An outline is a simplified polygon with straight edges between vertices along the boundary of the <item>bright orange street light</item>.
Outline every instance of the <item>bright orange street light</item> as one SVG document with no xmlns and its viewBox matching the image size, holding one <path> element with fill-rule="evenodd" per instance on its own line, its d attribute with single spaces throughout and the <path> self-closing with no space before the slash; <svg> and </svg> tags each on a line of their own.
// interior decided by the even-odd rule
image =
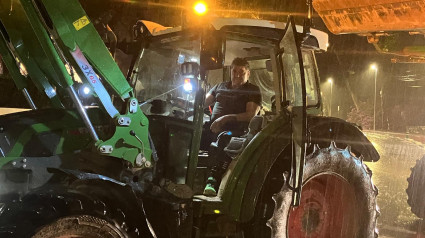
<svg viewBox="0 0 425 238">
<path fill-rule="evenodd" d="M 205 3 L 201 1 L 202 2 L 196 2 L 193 8 L 196 14 L 199 15 L 205 15 L 208 9 L 207 10 L 207 5 Z"/>
</svg>

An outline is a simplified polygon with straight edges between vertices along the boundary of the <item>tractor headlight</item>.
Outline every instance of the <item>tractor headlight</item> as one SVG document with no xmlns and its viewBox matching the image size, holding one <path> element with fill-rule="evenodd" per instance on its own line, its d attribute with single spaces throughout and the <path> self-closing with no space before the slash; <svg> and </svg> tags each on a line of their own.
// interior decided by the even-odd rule
<svg viewBox="0 0 425 238">
<path fill-rule="evenodd" d="M 92 91 L 90 87 L 86 85 L 82 84 L 84 85 L 81 85 L 78 89 L 78 95 L 79 93 L 80 97 L 85 97 L 83 98 L 89 97 L 92 93 Z"/>
<path fill-rule="evenodd" d="M 191 93 L 193 89 L 193 86 L 190 79 L 188 78 L 187 77 L 184 81 L 184 83 L 183 88 L 186 93 Z"/>
<path fill-rule="evenodd" d="M 89 87 L 85 86 L 83 89 L 83 93 L 86 95 L 88 95 L 90 92 L 91 91 Z"/>
<path fill-rule="evenodd" d="M 184 92 L 189 94 L 193 92 L 193 90 L 197 90 L 198 86 L 199 70 L 199 65 L 195 62 L 185 62 L 181 65 L 181 69 L 180 71 L 181 75 L 181 79 L 183 79 L 184 85 L 183 83 L 183 88 Z"/>
</svg>

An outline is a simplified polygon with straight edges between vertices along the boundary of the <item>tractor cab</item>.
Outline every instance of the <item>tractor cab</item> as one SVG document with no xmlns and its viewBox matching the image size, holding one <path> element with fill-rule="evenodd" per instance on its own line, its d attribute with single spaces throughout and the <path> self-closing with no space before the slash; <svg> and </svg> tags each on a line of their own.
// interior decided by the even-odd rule
<svg viewBox="0 0 425 238">
<path fill-rule="evenodd" d="M 295 100 L 297 82 L 294 77 L 298 74 L 300 66 L 297 59 L 293 65 L 284 65 L 280 44 L 286 30 L 286 23 L 247 19 L 214 19 L 208 29 L 188 28 L 167 28 L 153 32 L 144 39 L 145 45 L 135 63 L 130 80 L 135 86 L 135 94 L 150 122 L 149 128 L 160 158 L 158 169 L 161 178 L 166 178 L 178 184 L 189 184 L 197 195 L 202 193 L 208 171 L 213 163 L 208 155 L 208 150 L 199 150 L 200 138 L 203 125 L 210 120 L 212 108 L 203 106 L 204 95 L 214 86 L 220 83 L 230 81 L 230 66 L 233 59 L 239 57 L 246 59 L 250 65 L 250 75 L 249 82 L 259 87 L 262 98 L 260 113 L 252 119 L 242 136 L 235 137 L 225 148 L 228 154 L 234 158 L 241 154 L 255 135 L 277 116 Z M 306 85 L 307 110 L 317 114 L 321 111 L 318 73 L 313 52 L 326 50 L 327 34 L 313 29 L 311 35 L 303 41 L 301 52 Z M 282 71 L 285 66 L 294 68 L 285 71 L 285 76 Z M 302 32 L 302 27 L 296 26 L 297 31 Z M 144 24 L 146 30 L 152 24 Z"/>
<path fill-rule="evenodd" d="M 29 103 L 33 102 L 27 90 L 27 82 L 33 82 L 41 94 L 48 97 L 54 108 L 34 110 L 0 117 L 0 237 L 93 237 L 103 233 L 107 237 L 274 237 L 287 234 L 291 237 L 375 237 L 377 191 L 371 180 L 371 174 L 363 161 L 375 161 L 380 158 L 373 146 L 358 128 L 340 119 L 314 116 L 321 113 L 319 82 L 314 52 L 326 50 L 327 34 L 309 28 L 296 26 L 291 16 L 286 23 L 241 19 L 212 19 L 207 23 L 200 20 L 183 28 L 165 28 L 156 24 L 139 21 L 134 30 L 136 37 L 128 77 L 123 75 L 79 2 L 68 0 L 51 0 L 29 1 L 19 0 L 9 9 L 7 1 L 0 1 L 0 54 L 18 89 L 24 93 Z M 200 150 L 203 125 L 210 120 L 211 109 L 205 106 L 205 95 L 215 84 L 230 81 L 230 64 L 235 57 L 245 58 L 252 67 L 249 82 L 259 87 L 263 99 L 260 113 L 252 118 L 243 135 L 229 134 L 230 140 L 217 148 L 231 159 L 215 197 L 202 196 L 208 173 L 214 161 L 212 152 Z M 82 92 L 94 96 L 95 104 L 85 101 L 77 91 L 79 86 L 87 86 L 91 93 L 82 88 Z M 20 62 L 26 67 L 28 75 L 20 72 Z"/>
</svg>

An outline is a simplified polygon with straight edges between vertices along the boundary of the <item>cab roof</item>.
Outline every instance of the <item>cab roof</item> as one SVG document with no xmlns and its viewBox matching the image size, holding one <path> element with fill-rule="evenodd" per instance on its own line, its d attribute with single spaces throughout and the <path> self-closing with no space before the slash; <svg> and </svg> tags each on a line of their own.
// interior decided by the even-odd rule
<svg viewBox="0 0 425 238">
<path fill-rule="evenodd" d="M 286 28 L 286 22 L 281 22 L 262 20 L 253 19 L 233 18 L 213 18 L 209 23 L 217 30 L 228 29 L 232 27 L 251 27 L 271 29 L 277 29 L 279 33 Z M 156 23 L 148 21 L 142 21 L 153 36 L 165 35 L 165 34 L 182 31 L 183 29 L 181 26 L 177 27 L 166 27 Z M 311 34 L 317 39 L 320 50 L 326 51 L 328 46 L 328 34 L 324 32 L 315 29 L 311 29 Z M 303 27 L 299 25 L 296 25 L 297 32 L 301 33 L 303 31 Z"/>
</svg>

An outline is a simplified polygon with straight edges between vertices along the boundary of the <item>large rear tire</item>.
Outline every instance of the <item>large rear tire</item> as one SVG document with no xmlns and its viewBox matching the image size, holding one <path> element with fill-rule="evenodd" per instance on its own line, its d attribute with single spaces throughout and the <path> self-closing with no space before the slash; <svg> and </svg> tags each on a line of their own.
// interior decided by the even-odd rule
<svg viewBox="0 0 425 238">
<path fill-rule="evenodd" d="M 407 201 L 410 206 L 413 213 L 420 218 L 425 219 L 425 201 L 424 197 L 425 193 L 425 156 L 419 160 L 417 160 L 415 166 L 410 170 L 412 171 L 410 176 L 407 180 L 408 182 L 408 186 L 406 190 L 408 197 Z"/>
<path fill-rule="evenodd" d="M 273 204 L 267 224 L 270 229 L 270 236 L 276 238 L 321 238 L 325 237 L 340 238 L 372 238 L 377 237 L 376 220 L 378 214 L 376 200 L 378 192 L 371 179 L 371 172 L 361 160 L 353 156 L 349 149 L 344 150 L 336 148 L 333 142 L 329 148 L 318 149 L 306 157 L 303 179 L 303 187 L 300 206 L 296 207 L 291 207 L 293 191 L 289 188 L 288 183 L 284 182 L 282 187 L 272 197 Z M 286 177 L 281 181 L 287 181 Z"/>
</svg>

